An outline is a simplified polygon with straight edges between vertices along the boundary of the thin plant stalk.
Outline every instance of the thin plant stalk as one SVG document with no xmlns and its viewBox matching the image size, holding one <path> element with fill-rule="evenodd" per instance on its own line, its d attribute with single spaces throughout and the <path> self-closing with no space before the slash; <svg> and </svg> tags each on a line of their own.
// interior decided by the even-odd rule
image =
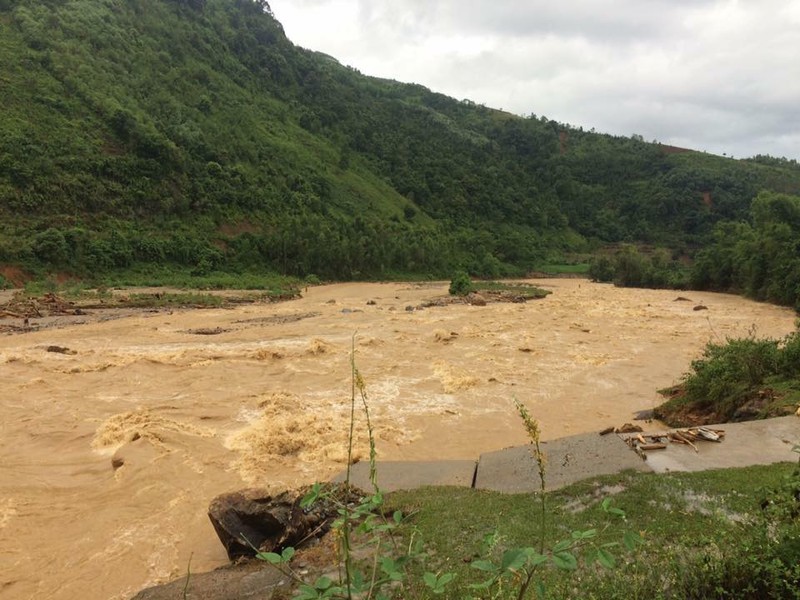
<svg viewBox="0 0 800 600">
<path fill-rule="evenodd" d="M 355 385 L 359 392 L 365 416 L 369 443 L 369 479 L 375 493 L 381 493 L 377 482 L 377 454 L 375 444 L 374 432 L 370 416 L 365 382 L 353 361 Z"/>
<path fill-rule="evenodd" d="M 532 418 L 528 410 L 518 399 L 514 398 L 515 406 L 522 420 L 529 438 L 532 442 L 531 453 L 537 465 L 540 484 L 540 490 L 539 494 L 540 504 L 540 553 L 544 554 L 545 550 L 546 516 L 546 458 L 541 448 L 540 441 L 540 430 L 538 421 Z M 522 600 L 525 596 L 533 579 L 537 567 L 533 567 L 526 573 L 526 577 L 518 592 L 517 599 Z"/>
<path fill-rule="evenodd" d="M 528 436 L 532 443 L 531 453 L 537 465 L 537 469 L 540 483 L 540 492 L 542 539 L 540 551 L 544 553 L 544 536 L 546 521 L 546 457 L 541 449 L 540 440 L 540 430 L 538 422 L 531 417 L 527 409 L 518 399 L 514 398 L 515 406 L 524 424 Z"/>
<path fill-rule="evenodd" d="M 351 537 L 351 518 L 350 509 L 346 498 L 342 509 L 343 525 L 341 532 L 341 536 L 346 591 L 348 600 L 352 600 L 352 579 L 353 571 Z M 355 360 L 355 332 L 351 341 L 351 386 L 350 419 L 348 441 L 348 451 L 345 484 L 345 489 L 349 492 L 351 485 L 351 475 L 354 439 L 356 392 L 356 380 L 357 372 Z"/>
<path fill-rule="evenodd" d="M 191 576 L 191 562 L 193 555 L 191 552 L 187 565 L 187 570 L 186 579 L 182 594 L 183 600 L 187 600 L 189 584 Z"/>
</svg>

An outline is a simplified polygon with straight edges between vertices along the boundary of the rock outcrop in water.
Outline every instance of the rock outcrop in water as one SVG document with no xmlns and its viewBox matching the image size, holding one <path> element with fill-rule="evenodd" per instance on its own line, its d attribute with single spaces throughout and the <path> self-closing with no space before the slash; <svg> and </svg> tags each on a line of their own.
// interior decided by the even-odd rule
<svg viewBox="0 0 800 600">
<path fill-rule="evenodd" d="M 231 561 L 244 557 L 252 557 L 258 552 L 278 552 L 288 546 L 297 546 L 312 539 L 319 538 L 329 530 L 331 522 L 337 515 L 336 509 L 339 502 L 347 502 L 357 499 L 358 495 L 353 491 L 347 492 L 341 488 L 331 488 L 330 495 L 324 496 L 307 509 L 301 508 L 301 502 L 308 489 L 288 491 L 273 496 L 264 490 L 252 488 L 217 496 L 210 504 L 208 514 L 213 526 Z"/>
</svg>

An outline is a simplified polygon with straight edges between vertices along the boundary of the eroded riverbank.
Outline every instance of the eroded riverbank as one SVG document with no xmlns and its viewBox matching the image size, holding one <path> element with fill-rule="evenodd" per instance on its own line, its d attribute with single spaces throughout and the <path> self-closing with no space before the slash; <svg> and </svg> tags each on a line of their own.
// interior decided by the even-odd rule
<svg viewBox="0 0 800 600">
<path fill-rule="evenodd" d="M 659 401 L 655 390 L 675 383 L 708 340 L 746 334 L 755 326 L 759 335 L 780 337 L 793 330 L 793 311 L 725 295 L 685 293 L 693 302 L 675 302 L 676 292 L 620 289 L 579 280 L 545 280 L 538 283 L 554 292 L 545 299 L 524 304 L 457 305 L 405 311 L 447 291 L 444 284 L 343 284 L 309 289 L 302 299 L 279 304 L 245 305 L 230 309 L 140 313 L 117 319 L 0 338 L 2 380 L 0 453 L 0 590 L 4 598 L 126 598 L 140 588 L 184 573 L 191 554 L 193 571 L 210 569 L 226 561 L 204 512 L 213 495 L 244 485 L 292 486 L 327 477 L 342 468 L 350 383 L 349 353 L 354 332 L 358 365 L 366 379 L 382 460 L 474 458 L 482 452 L 525 442 L 525 434 L 513 411 L 512 397 L 520 398 L 540 421 L 545 439 L 627 422 Z M 52 345 L 69 348 L 74 354 L 45 352 Z"/>
</svg>

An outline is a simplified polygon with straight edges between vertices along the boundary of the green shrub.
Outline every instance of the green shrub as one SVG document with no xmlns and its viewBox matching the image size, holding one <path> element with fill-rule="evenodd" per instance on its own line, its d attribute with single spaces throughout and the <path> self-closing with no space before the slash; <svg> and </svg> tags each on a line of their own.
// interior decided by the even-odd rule
<svg viewBox="0 0 800 600">
<path fill-rule="evenodd" d="M 69 247 L 63 234 L 60 230 L 53 228 L 49 228 L 43 232 L 39 233 L 34 236 L 32 246 L 35 255 L 41 262 L 57 265 L 62 265 L 67 262 L 69 255 Z"/>
<path fill-rule="evenodd" d="M 449 290 L 450 295 L 465 296 L 474 290 L 473 284 L 468 274 L 464 271 L 460 271 L 455 274 L 451 280 Z"/>
<path fill-rule="evenodd" d="M 687 398 L 702 407 L 716 407 L 731 415 L 737 405 L 760 386 L 766 378 L 777 373 L 779 362 L 779 349 L 777 340 L 758 340 L 751 338 L 729 340 L 725 345 L 709 344 L 706 348 L 702 358 L 694 361 L 691 366 L 692 372 L 686 376 L 684 381 Z"/>
<path fill-rule="evenodd" d="M 800 377 L 800 330 L 786 337 L 781 348 L 779 367 L 781 375 L 785 377 L 794 378 Z"/>
<path fill-rule="evenodd" d="M 593 259 L 588 270 L 588 275 L 592 281 L 607 283 L 613 281 L 614 277 L 614 262 L 607 256 L 601 256 Z"/>
<path fill-rule="evenodd" d="M 623 287 L 630 287 L 683 289 L 687 287 L 688 282 L 686 274 L 679 264 L 672 259 L 668 251 L 660 247 L 649 254 L 640 252 L 635 246 L 627 244 L 621 247 L 613 257 L 601 256 L 594 259 L 589 270 L 589 276 L 593 281 L 606 282 L 613 281 L 616 286 Z"/>
</svg>

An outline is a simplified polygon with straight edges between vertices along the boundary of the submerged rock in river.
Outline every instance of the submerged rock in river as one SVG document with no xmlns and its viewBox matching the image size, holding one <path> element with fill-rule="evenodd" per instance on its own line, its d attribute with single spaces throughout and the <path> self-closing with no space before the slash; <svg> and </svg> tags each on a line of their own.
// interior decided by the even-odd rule
<svg viewBox="0 0 800 600">
<path fill-rule="evenodd" d="M 288 546 L 297 546 L 306 541 L 320 537 L 328 531 L 333 520 L 340 502 L 350 502 L 360 497 L 354 490 L 347 493 L 343 487 L 333 487 L 309 508 L 304 509 L 300 505 L 307 490 L 287 491 L 274 496 L 261 489 L 251 488 L 218 496 L 210 503 L 208 514 L 214 528 L 227 553 L 230 560 L 254 556 L 259 552 L 278 552 Z"/>
</svg>

